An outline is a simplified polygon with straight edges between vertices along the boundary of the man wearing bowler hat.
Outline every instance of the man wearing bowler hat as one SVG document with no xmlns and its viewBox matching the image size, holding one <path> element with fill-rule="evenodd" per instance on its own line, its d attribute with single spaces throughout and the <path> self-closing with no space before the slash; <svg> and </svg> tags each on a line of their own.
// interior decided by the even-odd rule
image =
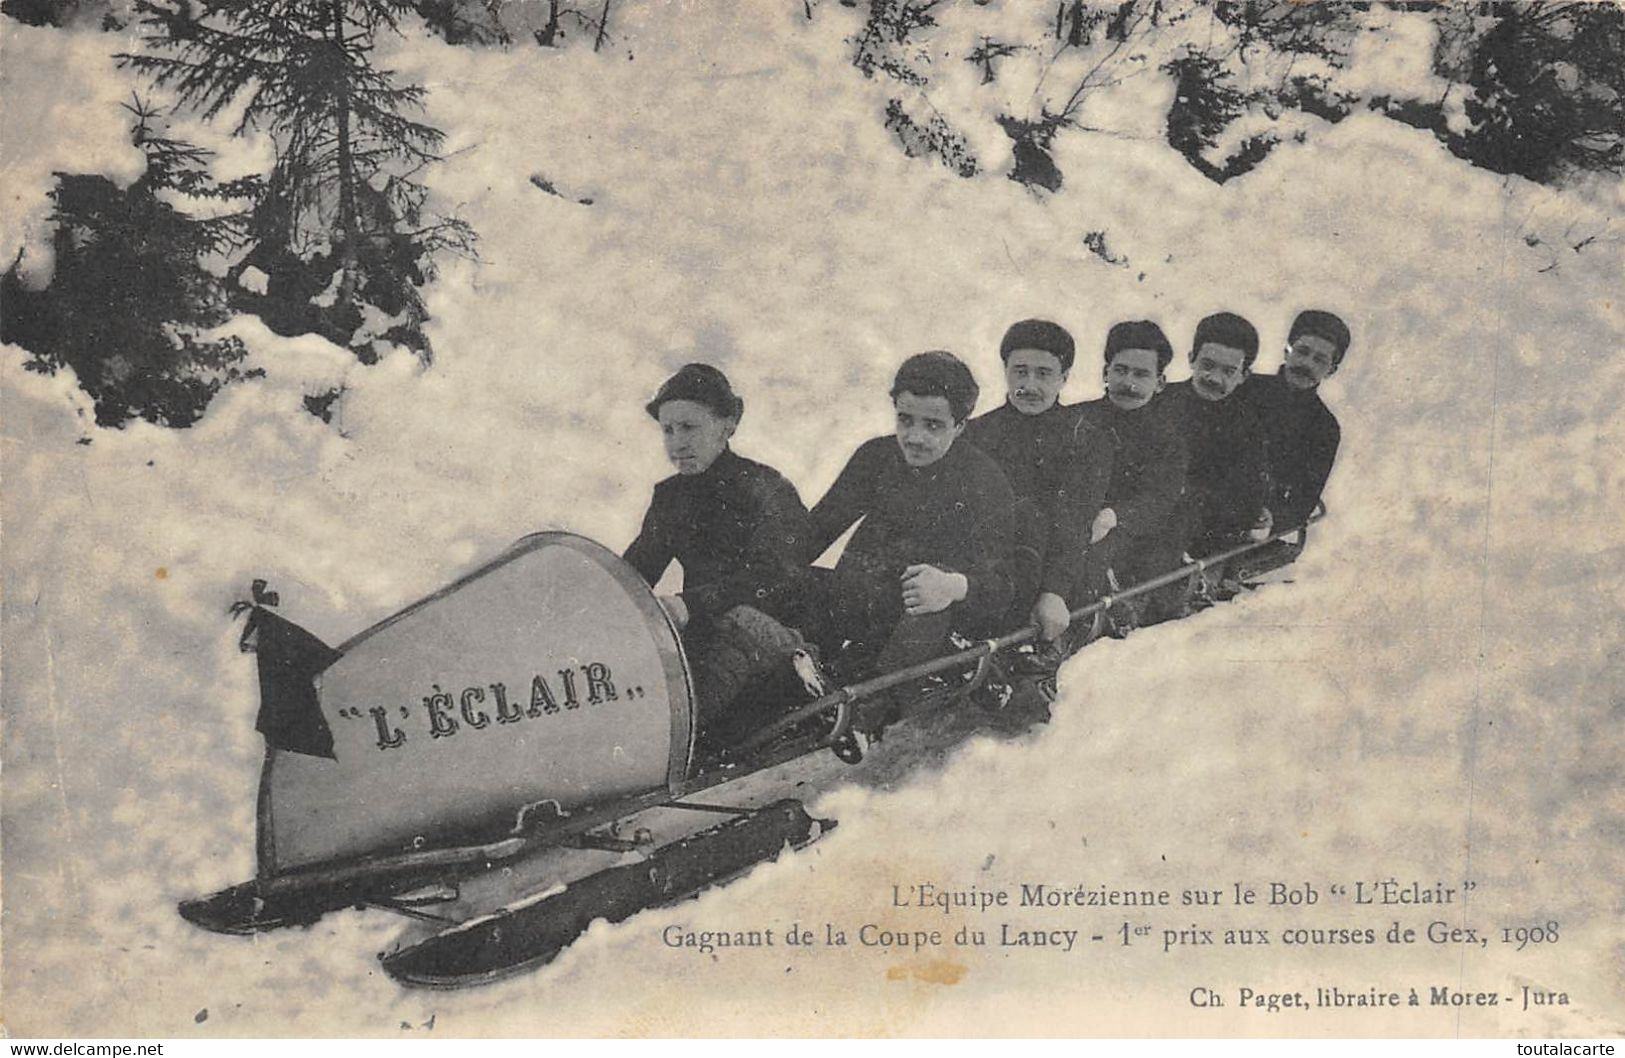
<svg viewBox="0 0 1625 1058">
<path fill-rule="evenodd" d="M 683 567 L 683 591 L 657 598 L 681 634 L 695 682 L 701 740 L 713 748 L 726 744 L 769 717 L 740 698 L 746 686 L 790 662 L 805 643 L 792 626 L 809 553 L 807 512 L 795 488 L 774 469 L 736 454 L 729 445 L 745 407 L 722 372 L 706 363 L 689 363 L 665 382 L 645 409 L 661 427 L 666 453 L 678 473 L 658 483 L 638 535 L 623 557 L 653 587 L 674 559 Z"/>
</svg>

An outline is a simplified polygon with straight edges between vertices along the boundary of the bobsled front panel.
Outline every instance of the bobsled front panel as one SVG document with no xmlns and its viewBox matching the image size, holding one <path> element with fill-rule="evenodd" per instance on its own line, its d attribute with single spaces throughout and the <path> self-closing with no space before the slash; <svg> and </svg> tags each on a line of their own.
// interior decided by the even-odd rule
<svg viewBox="0 0 1625 1058">
<path fill-rule="evenodd" d="M 691 745 L 690 697 L 675 634 L 645 585 L 617 557 L 592 542 L 561 532 L 528 538 L 491 565 L 353 639 L 318 681 L 322 711 L 333 733 L 336 761 L 280 751 L 271 753 L 261 817 L 269 869 L 280 870 L 387 850 L 484 840 L 512 825 L 521 806 L 552 800 L 563 810 L 659 789 L 681 779 Z"/>
</svg>

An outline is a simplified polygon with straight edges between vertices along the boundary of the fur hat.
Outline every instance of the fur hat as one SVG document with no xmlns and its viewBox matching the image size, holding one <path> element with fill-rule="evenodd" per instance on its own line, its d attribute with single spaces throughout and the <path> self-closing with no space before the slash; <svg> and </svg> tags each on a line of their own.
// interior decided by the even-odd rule
<svg viewBox="0 0 1625 1058">
<path fill-rule="evenodd" d="M 654 397 L 645 407 L 651 418 L 658 419 L 661 406 L 670 400 L 686 400 L 705 406 L 722 418 L 737 420 L 743 415 L 743 401 L 734 392 L 726 376 L 713 366 L 701 363 L 688 363 L 661 386 Z"/>
<path fill-rule="evenodd" d="M 1346 324 L 1335 314 L 1322 310 L 1305 310 L 1296 317 L 1289 332 L 1288 345 L 1305 335 L 1320 337 L 1332 343 L 1335 349 L 1334 364 L 1340 363 L 1351 342 L 1350 332 Z"/>
<path fill-rule="evenodd" d="M 1191 351 L 1192 358 L 1206 344 L 1213 343 L 1240 350 L 1243 354 L 1243 366 L 1250 368 L 1257 357 L 1259 339 L 1256 330 L 1251 323 L 1239 315 L 1229 312 L 1219 312 L 1206 317 L 1199 322 L 1196 328 Z"/>
<path fill-rule="evenodd" d="M 1108 332 L 1105 346 L 1104 359 L 1107 366 L 1118 352 L 1130 349 L 1146 349 L 1155 351 L 1159 373 L 1165 371 L 1173 357 L 1172 348 L 1160 326 L 1148 320 L 1118 322 Z"/>
<path fill-rule="evenodd" d="M 1036 319 L 1026 319 L 1012 325 L 1006 332 L 1000 346 L 1000 358 L 1006 362 L 1014 351 L 1021 349 L 1032 349 L 1047 352 L 1055 356 L 1059 362 L 1063 372 L 1070 371 L 1075 359 L 1075 342 L 1070 333 L 1064 328 L 1048 320 Z"/>
<path fill-rule="evenodd" d="M 894 401 L 902 393 L 906 392 L 918 397 L 942 396 L 947 400 L 952 416 L 956 422 L 963 422 L 973 410 L 979 394 L 979 387 L 965 364 L 952 354 L 945 351 L 931 351 L 910 356 L 897 371 L 890 394 Z"/>
</svg>

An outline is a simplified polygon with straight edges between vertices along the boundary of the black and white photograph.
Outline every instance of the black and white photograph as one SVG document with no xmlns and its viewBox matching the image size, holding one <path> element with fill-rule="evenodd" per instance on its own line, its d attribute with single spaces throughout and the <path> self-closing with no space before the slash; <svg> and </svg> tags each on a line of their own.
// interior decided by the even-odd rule
<svg viewBox="0 0 1625 1058">
<path fill-rule="evenodd" d="M 0 0 L 0 619 L 0 1033 L 16 1039 L 926 1037 L 1605 1039 L 1625 1024 L 1625 6 L 1611 2 L 1371 0 Z"/>
</svg>

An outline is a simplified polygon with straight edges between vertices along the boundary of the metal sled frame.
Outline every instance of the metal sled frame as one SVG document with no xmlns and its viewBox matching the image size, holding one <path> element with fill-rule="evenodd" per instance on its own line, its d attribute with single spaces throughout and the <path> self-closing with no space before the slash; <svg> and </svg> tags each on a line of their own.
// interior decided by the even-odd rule
<svg viewBox="0 0 1625 1058">
<path fill-rule="evenodd" d="M 394 895 L 432 883 L 448 883 L 546 848 L 581 846 L 588 832 L 644 810 L 677 804 L 683 798 L 850 739 L 855 704 L 873 696 L 927 677 L 976 665 L 972 686 L 986 678 L 996 654 L 1036 641 L 1039 629 L 1030 626 L 969 648 L 838 689 L 791 712 L 755 734 L 744 746 L 742 755 L 645 793 L 563 813 L 551 802 L 521 806 L 510 835 L 487 843 L 378 854 L 266 874 L 210 896 L 182 902 L 180 912 L 189 921 L 217 932 L 247 934 L 286 925 L 309 924 L 326 912 L 350 906 L 387 906 Z M 1071 611 L 1072 622 L 1092 622 L 1084 643 L 1098 634 L 1104 617 L 1114 605 L 1182 581 L 1192 584 L 1210 568 L 1293 536 L 1300 550 L 1307 540 L 1309 526 L 1325 516 L 1319 506 L 1306 523 L 1190 563 Z M 794 732 L 833 710 L 833 723 L 798 736 Z"/>
</svg>

